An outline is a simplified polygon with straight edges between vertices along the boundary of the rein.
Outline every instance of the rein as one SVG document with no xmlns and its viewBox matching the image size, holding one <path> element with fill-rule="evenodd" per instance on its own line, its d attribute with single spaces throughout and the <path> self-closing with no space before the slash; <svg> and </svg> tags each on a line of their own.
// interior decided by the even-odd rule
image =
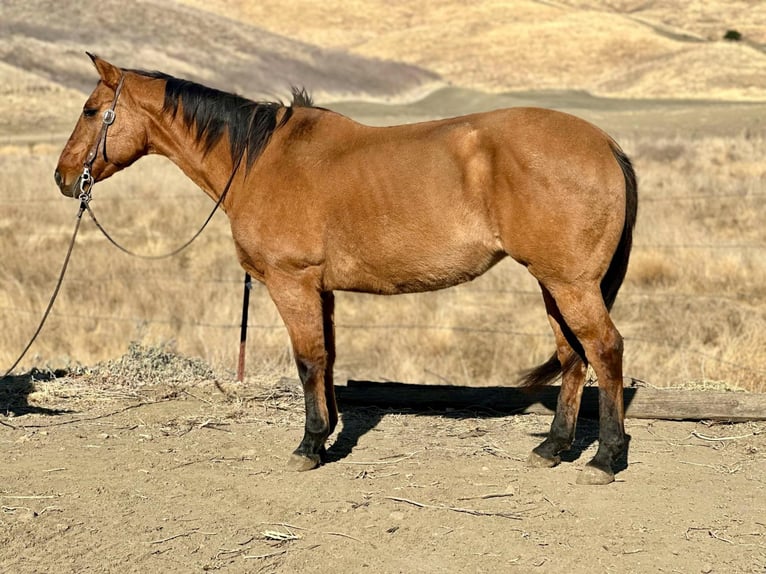
<svg viewBox="0 0 766 574">
<path fill-rule="evenodd" d="M 243 149 L 236 162 L 222 192 L 212 210 L 199 229 L 187 241 L 177 248 L 167 253 L 156 255 L 140 254 L 125 247 L 116 241 L 106 230 L 96 217 L 90 205 L 91 189 L 95 182 L 90 172 L 93 163 L 98 154 L 98 150 L 103 139 L 103 152 L 104 160 L 108 162 L 106 143 L 108 127 L 114 122 L 116 116 L 115 109 L 124 81 L 123 73 L 115 91 L 115 97 L 110 108 L 103 113 L 102 128 L 83 165 L 83 172 L 80 179 L 80 194 L 79 198 L 96 226 L 111 244 L 126 254 L 139 258 L 153 260 L 168 258 L 176 255 L 185 249 L 200 236 L 218 209 L 222 204 L 230 188 L 236 174 L 240 166 L 246 150 Z M 254 111 L 249 125 L 248 132 L 252 129 L 255 112 Z"/>
<path fill-rule="evenodd" d="M 194 241 L 199 237 L 213 217 L 225 198 L 241 163 L 243 153 L 238 159 L 228 180 L 220 196 L 209 215 L 198 230 L 192 235 L 190 239 L 177 248 L 169 252 L 157 255 L 143 254 L 135 252 L 125 247 L 119 243 L 109 234 L 98 220 L 88 202 L 85 203 L 85 207 L 94 223 L 97 227 L 110 243 L 121 251 L 129 255 L 139 258 L 152 260 L 168 258 L 178 254 L 185 249 Z"/>
</svg>

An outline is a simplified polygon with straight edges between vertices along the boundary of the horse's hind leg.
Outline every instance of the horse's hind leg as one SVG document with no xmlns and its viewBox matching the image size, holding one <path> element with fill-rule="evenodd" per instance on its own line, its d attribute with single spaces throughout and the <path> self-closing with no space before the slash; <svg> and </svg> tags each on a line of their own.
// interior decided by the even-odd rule
<svg viewBox="0 0 766 574">
<path fill-rule="evenodd" d="M 598 283 L 582 287 L 566 286 L 549 287 L 564 320 L 583 348 L 587 361 L 594 369 L 598 379 L 599 391 L 599 446 L 596 454 L 577 479 L 578 484 L 607 484 L 614 480 L 613 464 L 625 453 L 628 441 L 624 429 L 623 385 L 622 370 L 623 340 L 609 316 Z"/>
<path fill-rule="evenodd" d="M 334 356 L 334 343 L 329 353 L 326 347 L 328 329 L 331 330 L 333 301 L 332 294 L 322 294 L 318 288 L 318 278 L 307 271 L 293 275 L 274 272 L 267 275 L 266 284 L 288 330 L 299 374 L 304 392 L 306 415 L 304 437 L 289 461 L 289 466 L 295 470 L 308 470 L 318 466 L 325 451 L 325 442 L 337 421 L 337 412 L 332 385 L 331 373 Z"/>
<path fill-rule="evenodd" d="M 325 352 L 326 352 L 326 360 L 324 381 L 325 401 L 328 411 L 329 430 L 328 436 L 334 431 L 338 421 L 338 414 L 334 388 L 333 372 L 336 354 L 335 349 L 334 306 L 334 294 L 331 292 L 324 292 L 321 294 L 322 300 L 323 325 Z"/>
<path fill-rule="evenodd" d="M 576 424 L 585 381 L 587 368 L 584 362 L 578 357 L 564 334 L 566 327 L 557 305 L 547 288 L 542 287 L 543 295 L 549 321 L 555 335 L 558 359 L 561 365 L 572 365 L 564 369 L 561 388 L 558 398 L 556 412 L 547 438 L 531 452 L 527 462 L 530 466 L 541 467 L 551 467 L 557 465 L 560 461 L 559 453 L 568 450 L 574 441 Z"/>
</svg>

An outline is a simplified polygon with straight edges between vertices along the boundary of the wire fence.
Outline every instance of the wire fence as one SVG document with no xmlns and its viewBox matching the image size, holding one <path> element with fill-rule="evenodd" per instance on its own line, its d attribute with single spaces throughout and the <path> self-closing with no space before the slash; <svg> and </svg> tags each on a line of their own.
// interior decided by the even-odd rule
<svg viewBox="0 0 766 574">
<path fill-rule="evenodd" d="M 546 339 L 553 339 L 550 330 L 532 331 L 493 327 L 481 327 L 462 325 L 443 325 L 427 323 L 349 323 L 339 322 L 335 324 L 337 331 L 350 330 L 377 331 L 443 331 L 479 335 L 494 335 Z M 53 311 L 50 316 L 69 321 L 101 321 L 139 325 L 170 325 L 175 327 L 213 329 L 235 331 L 242 328 L 241 323 L 232 321 L 216 323 L 176 318 L 159 318 L 131 317 L 96 314 L 82 314 L 62 313 Z M 689 353 L 737 370 L 760 376 L 766 377 L 766 370 L 720 358 L 710 353 L 684 347 L 683 352 Z M 626 334 L 623 339 L 628 343 L 633 342 L 647 344 L 656 348 L 679 350 L 676 343 L 656 338 Z M 247 322 L 247 330 L 270 331 L 284 330 L 284 326 L 281 322 L 269 323 Z M 36 316 L 39 312 L 11 307 L 0 307 L 2 312 Z M 521 290 L 522 294 L 529 295 L 531 292 Z"/>
<path fill-rule="evenodd" d="M 725 293 L 705 292 L 646 291 L 622 288 L 619 297 L 621 301 L 627 298 L 647 298 L 697 300 L 713 300 L 746 307 L 753 307 L 753 294 L 749 292 L 735 292 L 729 291 Z M 181 276 L 174 274 L 144 273 L 141 278 L 132 278 L 130 282 L 147 284 L 162 283 L 180 285 L 190 288 L 205 286 L 213 286 L 217 288 L 223 286 L 232 285 L 241 286 L 242 282 L 241 278 L 226 277 L 216 278 L 196 276 Z M 473 293 L 479 293 L 491 295 L 504 295 L 518 297 L 526 297 L 541 298 L 541 291 L 537 289 L 494 288 L 481 286 L 474 284 L 461 284 L 452 289 L 469 290 Z M 66 278 L 66 284 L 73 285 L 84 285 L 103 284 L 111 282 L 124 283 L 124 279 L 110 275 L 88 275 L 88 278 L 74 277 Z M 0 307 L 0 310 L 8 312 L 25 312 L 15 307 Z"/>
<path fill-rule="evenodd" d="M 522 330 L 491 327 L 413 323 L 358 323 L 336 323 L 338 330 L 420 331 L 439 331 L 535 338 L 552 338 L 549 331 L 532 332 Z M 140 325 L 163 325 L 199 329 L 234 330 L 242 328 L 239 322 L 208 322 L 176 317 L 165 318 L 91 314 L 62 313 L 54 310 L 50 315 L 68 321 L 99 321 Z M 632 298 L 696 301 L 709 300 L 745 309 L 753 309 L 752 293 L 743 292 L 712 293 L 647 291 L 624 289 L 619 296 L 621 300 Z M 231 297 L 240 297 L 242 281 L 240 277 L 181 276 L 157 273 L 144 274 L 141 279 L 133 278 L 132 282 L 177 284 L 190 288 L 208 285 L 218 289 L 231 287 Z M 766 243 L 643 243 L 634 243 L 634 250 L 678 250 L 711 251 L 766 252 Z M 749 190 L 745 193 L 671 195 L 641 198 L 643 203 L 654 203 L 714 201 L 764 201 L 766 192 Z M 766 371 L 752 366 L 736 363 L 696 349 L 678 349 L 676 344 L 661 339 L 627 334 L 625 340 L 668 349 L 673 349 L 696 355 L 728 367 L 766 377 Z M 457 287 L 493 296 L 540 297 L 540 290 L 534 289 L 492 288 L 474 285 Z M 86 278 L 72 277 L 66 279 L 67 284 L 92 284 L 124 280 L 110 275 L 90 276 Z M 43 204 L 57 201 L 52 198 L 11 198 L 3 200 L 5 205 Z M 269 323 L 247 322 L 247 329 L 263 331 L 279 330 L 284 328 L 281 322 Z M 40 311 L 7 306 L 0 309 L 6 315 L 38 315 Z M 63 232 L 51 231 L 36 231 L 34 237 L 63 237 Z M 190 191 L 164 194 L 163 199 L 189 198 Z M 145 197 L 121 197 L 120 201 L 145 201 Z"/>
</svg>

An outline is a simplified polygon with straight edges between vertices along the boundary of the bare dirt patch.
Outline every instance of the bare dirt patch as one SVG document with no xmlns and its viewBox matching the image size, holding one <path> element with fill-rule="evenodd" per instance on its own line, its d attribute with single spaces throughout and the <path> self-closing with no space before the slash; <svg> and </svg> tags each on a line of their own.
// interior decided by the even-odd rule
<svg viewBox="0 0 766 574">
<path fill-rule="evenodd" d="M 596 448 L 596 426 L 584 420 L 571 455 L 556 469 L 530 469 L 523 461 L 548 428 L 550 417 L 534 415 L 505 416 L 469 410 L 437 411 L 399 411 L 343 406 L 340 428 L 330 441 L 329 463 L 308 473 L 291 473 L 284 468 L 287 456 L 300 440 L 303 422 L 302 396 L 297 384 L 266 375 L 242 384 L 199 379 L 195 364 L 183 363 L 188 375 L 166 384 L 152 377 L 103 381 L 97 372 L 42 382 L 18 376 L 2 398 L 9 416 L 0 427 L 0 439 L 5 458 L 0 496 L 0 561 L 8 572 L 191 572 L 213 570 L 232 572 L 576 572 L 764 572 L 766 565 L 766 501 L 763 496 L 766 469 L 766 423 L 718 424 L 629 420 L 627 430 L 632 436 L 630 464 L 608 488 L 575 486 L 577 474 Z"/>
</svg>

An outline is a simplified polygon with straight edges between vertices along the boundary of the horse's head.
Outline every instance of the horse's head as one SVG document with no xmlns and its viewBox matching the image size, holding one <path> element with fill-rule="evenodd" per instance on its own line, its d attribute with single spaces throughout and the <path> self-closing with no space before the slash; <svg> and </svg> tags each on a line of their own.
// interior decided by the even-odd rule
<svg viewBox="0 0 766 574">
<path fill-rule="evenodd" d="M 98 57 L 89 54 L 100 76 L 100 81 L 85 103 L 82 113 L 60 156 L 54 176 L 57 184 L 64 195 L 77 198 L 82 192 L 89 190 L 92 183 L 106 178 L 126 167 L 147 153 L 146 125 L 136 101 L 128 88 L 129 76 L 135 81 L 136 75 L 128 73 Z"/>
</svg>

